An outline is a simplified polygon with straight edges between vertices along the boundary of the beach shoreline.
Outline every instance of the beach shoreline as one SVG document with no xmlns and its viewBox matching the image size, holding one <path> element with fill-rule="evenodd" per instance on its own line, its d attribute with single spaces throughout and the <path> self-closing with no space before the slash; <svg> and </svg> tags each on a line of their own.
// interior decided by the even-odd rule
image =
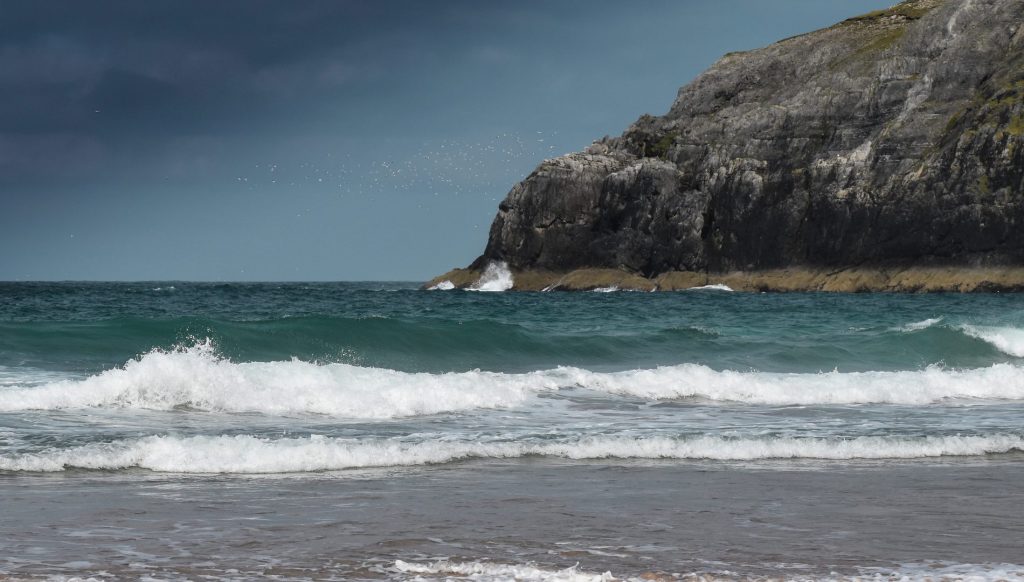
<svg viewBox="0 0 1024 582">
<path fill-rule="evenodd" d="M 0 531 L 3 546 L 0 577 L 87 576 L 236 579 L 268 576 L 362 580 L 463 579 L 444 565 L 529 568 L 548 573 L 575 567 L 581 575 L 610 572 L 621 581 L 654 574 L 665 579 L 702 575 L 710 579 L 846 579 L 891 571 L 919 580 L 908 567 L 923 571 L 954 566 L 977 573 L 1020 561 L 1015 538 L 1004 534 L 1022 523 L 1020 492 L 1007 485 L 1024 477 L 1024 468 L 1016 460 L 947 460 L 880 462 L 779 461 L 771 463 L 640 461 L 574 461 L 539 459 L 470 461 L 444 466 L 331 472 L 304 476 L 178 475 L 137 470 L 111 479 L 93 471 L 0 476 L 0 494 L 8 501 Z M 398 561 L 437 570 L 423 573 L 401 571 Z"/>
</svg>

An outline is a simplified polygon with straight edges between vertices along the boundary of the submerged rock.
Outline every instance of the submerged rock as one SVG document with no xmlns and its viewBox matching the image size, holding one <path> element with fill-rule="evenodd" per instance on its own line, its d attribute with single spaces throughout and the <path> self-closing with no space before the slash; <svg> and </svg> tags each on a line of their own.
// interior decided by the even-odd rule
<svg viewBox="0 0 1024 582">
<path fill-rule="evenodd" d="M 708 274 L 793 269 L 828 274 L 854 268 L 879 273 L 915 267 L 935 268 L 968 267 L 988 269 L 1024 265 L 1024 101 L 1024 3 L 1019 0 L 913 0 L 754 51 L 729 54 L 680 91 L 668 114 L 642 117 L 619 137 L 603 139 L 584 151 L 545 161 L 501 202 L 484 253 L 466 272 L 481 272 L 491 263 L 506 262 L 519 283 L 526 271 L 565 274 L 580 269 L 608 269 L 652 280 L 669 273 Z"/>
</svg>

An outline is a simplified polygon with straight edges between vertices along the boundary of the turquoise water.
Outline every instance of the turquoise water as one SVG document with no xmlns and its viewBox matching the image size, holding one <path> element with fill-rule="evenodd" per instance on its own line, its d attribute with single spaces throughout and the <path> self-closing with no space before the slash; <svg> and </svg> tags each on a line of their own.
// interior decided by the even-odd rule
<svg viewBox="0 0 1024 582">
<path fill-rule="evenodd" d="M 721 369 L 783 372 L 917 370 L 936 363 L 955 368 L 974 368 L 1015 361 L 1024 353 L 1024 298 L 1018 295 L 756 294 L 701 291 L 670 293 L 513 293 L 421 292 L 415 284 L 327 284 L 63 283 L 0 285 L 0 365 L 89 375 L 115 367 L 155 349 L 172 349 L 211 339 L 218 353 L 237 362 L 298 359 L 418 372 L 481 370 L 519 372 L 568 365 L 611 371 L 690 363 Z"/>
<path fill-rule="evenodd" d="M 724 471 L 757 490 L 751 471 L 895 471 L 923 480 L 926 463 L 941 463 L 955 471 L 974 471 L 978 463 L 1017 467 L 1024 444 L 1024 296 L 1013 294 L 952 295 L 751 294 L 706 289 L 671 293 L 500 293 L 419 290 L 416 284 L 233 284 L 163 283 L 0 283 L 0 483 L 14 487 L 59 475 L 116 489 L 156 478 L 211 495 L 205 488 L 214 478 L 267 475 L 318 488 L 321 479 L 390 479 L 388 471 L 416 469 L 416 478 L 443 482 L 468 466 L 502 474 L 485 487 L 542 467 L 556 475 L 585 474 L 595 485 L 603 479 L 600 467 L 624 465 L 666 484 L 666 471 Z M 410 555 L 396 550 L 363 556 L 358 569 L 382 560 L 391 566 L 367 577 L 411 577 L 419 566 L 396 566 Z M 34 561 L 32 567 L 0 561 L 0 574 L 51 572 Z M 850 546 L 864 568 L 880 565 L 868 543 Z M 644 563 L 637 550 L 609 567 L 637 569 Z M 810 568 L 833 568 L 824 549 L 806 558 Z M 1000 547 L 980 545 L 986 559 L 1012 561 Z M 262 495 L 262 485 L 232 484 L 242 497 Z M 452 535 L 483 544 L 479 531 L 468 525 Z M 56 555 L 70 551 L 52 539 L 32 542 Z M 599 495 L 601 490 L 580 486 L 580 496 Z M 486 547 L 466 560 L 488 559 Z M 520 546 L 505 559 L 531 554 Z"/>
<path fill-rule="evenodd" d="M 414 284 L 208 284 L 182 283 L 83 284 L 5 284 L 0 319 L 0 420 L 15 431 L 0 442 L 0 471 L 91 469 L 215 473 L 284 473 L 444 463 L 467 458 L 515 457 L 721 459 L 899 459 L 1014 454 L 1024 442 L 1019 420 L 1024 409 L 1024 300 L 1018 295 L 929 295 L 749 294 L 710 290 L 670 293 L 496 293 L 418 290 Z"/>
</svg>

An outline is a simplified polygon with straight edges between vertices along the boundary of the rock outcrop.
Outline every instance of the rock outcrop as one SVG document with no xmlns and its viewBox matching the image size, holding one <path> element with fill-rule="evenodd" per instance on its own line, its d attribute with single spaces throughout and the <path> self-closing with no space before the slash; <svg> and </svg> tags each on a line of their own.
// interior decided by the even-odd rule
<svg viewBox="0 0 1024 582">
<path fill-rule="evenodd" d="M 910 0 L 885 10 L 850 19 L 829 28 L 782 41 L 757 51 L 728 54 L 682 90 L 665 116 L 643 116 L 620 136 L 597 141 L 585 151 L 545 161 L 501 202 L 483 255 L 469 269 L 475 273 L 491 262 L 506 262 L 514 273 L 541 272 L 563 275 L 579 269 L 605 269 L 652 281 L 678 271 L 708 277 L 724 273 L 798 270 L 833 274 L 852 269 L 898 272 L 911 268 L 996 270 L 1024 265 L 1024 97 L 1024 3 L 1020 0 Z M 1024 278 L 1000 288 L 1024 287 Z"/>
</svg>

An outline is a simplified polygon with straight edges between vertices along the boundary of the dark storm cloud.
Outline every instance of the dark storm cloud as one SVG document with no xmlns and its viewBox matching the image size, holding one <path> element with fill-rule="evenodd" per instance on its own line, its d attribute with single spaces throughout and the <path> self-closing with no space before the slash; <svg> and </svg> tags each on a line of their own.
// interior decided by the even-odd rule
<svg viewBox="0 0 1024 582">
<path fill-rule="evenodd" d="M 324 93 L 363 81 L 387 80 L 387 65 L 398 59 L 429 63 L 449 49 L 436 39 L 472 33 L 482 22 L 520 18 L 515 8 L 485 7 L 478 3 L 450 3 L 440 8 L 429 2 L 194 2 L 90 2 L 62 1 L 43 4 L 20 2 L 4 3 L 0 17 L 0 85 L 5 89 L 0 98 L 0 129 L 7 131 L 47 131 L 56 126 L 93 131 L 123 122 L 117 129 L 126 130 L 149 117 L 163 121 L 171 116 L 167 130 L 188 131 L 180 123 L 208 124 L 211 116 L 245 117 L 247 110 L 286 100 L 323 99 Z"/>
<path fill-rule="evenodd" d="M 542 159 L 581 148 L 600 135 L 619 132 L 642 113 L 666 111 L 678 87 L 727 51 L 748 49 L 887 4 L 893 0 L 559 0 L 89 0 L 0 0 L 0 279 L 67 278 L 330 279 L 423 277 L 472 259 L 482 246 L 499 198 Z"/>
<path fill-rule="evenodd" d="M 362 9 L 339 1 L 296 8 L 289 3 L 210 2 L 53 2 L 40 9 L 36 3 L 14 3 L 5 7 L 0 18 L 0 85 L 0 130 L 11 132 L 47 132 L 57 128 L 88 133 L 150 131 L 156 123 L 168 132 L 187 132 L 224 116 L 242 118 L 250 108 L 257 109 L 275 100 L 293 96 L 282 89 L 311 82 L 328 85 L 341 79 L 337 71 L 355 69 L 342 61 L 353 33 L 344 26 Z"/>
<path fill-rule="evenodd" d="M 0 3 L 0 135 L 0 167 L 6 168 L 5 178 L 81 171 L 93 166 L 96 171 L 116 171 L 114 150 L 127 148 L 129 158 L 139 148 L 151 148 L 167 137 L 196 134 L 243 135 L 272 131 L 295 135 L 323 129 L 318 118 L 331 115 L 334 132 L 359 131 L 388 120 L 405 116 L 404 131 L 414 131 L 430 121 L 408 110 L 407 91 L 397 86 L 430 93 L 451 74 L 439 72 L 455 60 L 485 67 L 508 61 L 511 53 L 499 47 L 475 46 L 477 35 L 496 21 L 534 27 L 543 21 L 515 7 L 461 1 L 442 5 L 417 1 L 369 2 L 318 1 L 302 2 L 240 1 L 197 2 L 77 1 L 66 0 L 42 3 L 12 2 Z M 76 158 L 75 164 L 56 163 L 66 157 Z M 53 150 L 53 158 L 36 154 Z"/>
<path fill-rule="evenodd" d="M 273 22 L 289 22 L 299 12 L 252 3 L 195 3 L 187 8 L 178 3 L 124 2 L 67 2 L 46 3 L 6 2 L 0 13 L 0 170 L 4 181 L 61 176 L 91 179 L 93 174 L 123 170 L 121 149 L 133 149 L 132 136 L 145 135 L 149 145 L 167 136 L 210 131 L 211 122 L 230 125 L 264 108 L 276 97 L 273 87 L 264 82 L 269 71 L 289 55 L 308 55 L 309 46 L 298 46 L 293 42 L 275 42 Z M 315 46 L 317 34 L 295 35 Z M 281 52 L 266 50 L 276 43 Z M 346 6 L 338 3 L 334 10 L 345 10 Z"/>
</svg>

